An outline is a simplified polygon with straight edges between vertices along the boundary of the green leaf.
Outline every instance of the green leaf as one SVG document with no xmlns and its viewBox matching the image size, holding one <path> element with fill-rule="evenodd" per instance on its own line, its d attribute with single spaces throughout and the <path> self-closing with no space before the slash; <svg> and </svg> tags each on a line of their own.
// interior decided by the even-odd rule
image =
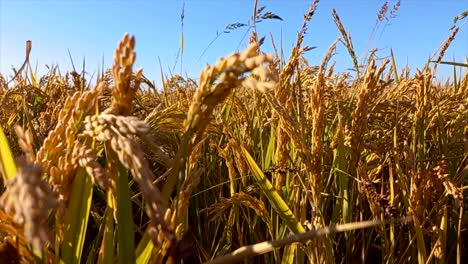
<svg viewBox="0 0 468 264">
<path fill-rule="evenodd" d="M 262 190 L 265 194 L 270 202 L 273 208 L 280 217 L 286 224 L 291 231 L 295 233 L 302 233 L 306 231 L 301 224 L 297 220 L 295 216 L 290 209 L 286 203 L 278 193 L 273 187 L 271 183 L 266 177 L 263 172 L 246 149 L 242 146 L 241 146 L 244 156 L 250 168 L 257 183 Z"/>
<path fill-rule="evenodd" d="M 80 168 L 76 174 L 72 184 L 71 193 L 67 210 L 64 217 L 64 231 L 63 229 L 64 237 L 60 245 L 60 263 L 80 263 L 90 211 L 93 191 L 93 186 L 91 178 L 82 167 Z"/>
<path fill-rule="evenodd" d="M 134 236 L 135 230 L 134 226 L 132 208 L 130 196 L 130 192 L 128 184 L 128 172 L 126 168 L 119 162 L 117 164 L 117 191 L 116 195 L 117 201 L 117 216 L 116 223 L 117 221 L 118 241 L 118 263 L 135 263 L 135 245 Z"/>
<path fill-rule="evenodd" d="M 29 66 L 29 75 L 31 79 L 31 82 L 34 87 L 39 88 L 39 82 L 38 84 L 36 76 L 33 72 L 32 69 L 33 68 Z"/>
<path fill-rule="evenodd" d="M 396 64 L 396 60 L 392 49 L 391 50 L 392 67 L 392 69 L 394 74 L 395 80 L 397 84 L 397 86 L 400 82 L 398 74 L 398 72 Z"/>
<path fill-rule="evenodd" d="M 114 259 L 114 255 L 115 235 L 114 237 L 115 229 L 114 218 L 115 204 L 115 200 L 112 191 L 107 192 L 108 207 L 105 214 L 105 225 L 103 239 L 99 255 L 98 263 L 105 264 L 111 264 L 115 263 Z"/>
<path fill-rule="evenodd" d="M 273 156 L 275 152 L 276 140 L 276 135 L 273 129 L 272 128 L 271 132 L 267 149 L 264 162 L 264 169 L 268 169 L 270 166 L 272 159 L 273 161 Z"/>
</svg>

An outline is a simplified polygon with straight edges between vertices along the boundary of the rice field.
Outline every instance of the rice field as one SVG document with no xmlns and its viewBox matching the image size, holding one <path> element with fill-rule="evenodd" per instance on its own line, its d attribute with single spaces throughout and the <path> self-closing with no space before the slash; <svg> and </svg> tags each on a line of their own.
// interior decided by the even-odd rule
<svg viewBox="0 0 468 264">
<path fill-rule="evenodd" d="M 436 78 L 437 67 L 442 63 L 446 49 L 466 23 L 467 12 L 461 14 L 451 33 L 427 64 L 413 74 L 406 68 L 397 68 L 395 58 L 380 59 L 370 53 L 363 66 L 356 57 L 351 38 L 336 11 L 333 16 L 341 35 L 329 48 L 320 65 L 310 65 L 302 54 L 309 49 L 302 41 L 319 1 L 315 1 L 306 13 L 295 44 L 286 61 L 277 54 L 264 53 L 256 32 L 252 32 L 249 45 L 243 50 L 223 57 L 202 69 L 197 80 L 175 75 L 163 80 L 160 88 L 145 77 L 143 69 L 135 69 L 136 38 L 126 33 L 115 48 L 113 67 L 91 82 L 80 72 L 63 73 L 53 66 L 45 76 L 37 76 L 27 67 L 21 67 L 9 76 L 0 76 L 0 169 L 0 263 L 365 263 L 462 263 L 467 258 L 468 220 L 463 196 L 468 184 L 468 70 L 466 62 L 451 63 L 455 69 L 453 79 L 443 83 Z M 333 58 L 337 45 L 345 45 L 355 65 L 353 71 L 342 73 L 334 71 Z"/>
</svg>

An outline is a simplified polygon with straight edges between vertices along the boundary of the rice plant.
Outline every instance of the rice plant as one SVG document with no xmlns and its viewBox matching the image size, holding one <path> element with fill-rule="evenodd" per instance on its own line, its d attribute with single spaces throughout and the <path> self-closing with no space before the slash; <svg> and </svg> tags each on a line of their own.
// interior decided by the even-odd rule
<svg viewBox="0 0 468 264">
<path fill-rule="evenodd" d="M 462 241 L 467 239 L 464 197 L 468 176 L 468 71 L 449 82 L 441 83 L 434 77 L 446 51 L 458 32 L 467 22 L 456 25 L 433 57 L 433 63 L 425 65 L 412 76 L 407 69 L 397 69 L 395 58 L 378 60 L 370 52 L 360 64 L 350 36 L 335 9 L 333 17 L 341 35 L 329 48 L 320 65 L 310 65 L 302 54 L 311 48 L 303 44 L 308 23 L 313 17 L 319 1 L 314 1 L 307 12 L 288 60 L 282 61 L 280 54 L 265 54 L 253 28 L 249 44 L 244 50 L 227 55 L 202 70 L 197 81 L 176 75 L 164 81 L 162 89 L 155 89 L 142 70 L 133 68 L 137 53 L 135 37 L 125 34 L 115 50 L 113 68 L 101 74 L 93 86 L 84 76 L 74 71 L 62 74 L 54 67 L 44 76 L 36 76 L 22 67 L 7 81 L 7 76 L 0 76 L 0 159 L 2 179 L 0 183 L 0 263 L 206 263 L 352 263 L 369 262 L 392 263 L 462 263 L 468 248 Z M 339 43 L 346 47 L 355 67 L 355 73 L 337 73 L 330 62 Z M 278 16 L 261 10 L 253 13 L 265 16 Z M 32 47 L 28 42 L 25 66 Z M 464 63 L 454 63 L 453 67 L 465 67 Z M 378 14 L 385 16 L 388 6 Z"/>
</svg>

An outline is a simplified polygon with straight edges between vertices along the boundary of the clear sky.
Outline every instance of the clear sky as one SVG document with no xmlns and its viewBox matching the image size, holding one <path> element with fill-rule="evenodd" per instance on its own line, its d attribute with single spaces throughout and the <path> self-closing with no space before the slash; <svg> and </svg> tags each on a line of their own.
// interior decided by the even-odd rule
<svg viewBox="0 0 468 264">
<path fill-rule="evenodd" d="M 174 73 L 196 78 L 206 63 L 214 63 L 217 59 L 245 46 L 248 41 L 248 36 L 244 38 L 246 27 L 219 36 L 206 52 L 201 56 L 212 40 L 230 23 L 239 22 L 247 23 L 252 14 L 253 0 L 152 0 L 34 0 L 0 0 L 0 72 L 11 74 L 11 66 L 19 68 L 24 60 L 26 40 L 32 40 L 31 64 L 37 65 L 40 74 L 47 72 L 45 65 L 59 64 L 62 73 L 72 68 L 67 50 L 70 50 L 76 67 L 81 70 L 82 59 L 86 58 L 86 70 L 91 75 L 97 72 L 104 56 L 106 69 L 110 67 L 115 47 L 125 32 L 129 32 L 136 37 L 137 67 L 143 67 L 145 76 L 160 83 L 160 59 L 163 72 L 167 75 Z M 380 48 L 379 56 L 389 56 L 391 47 L 396 57 L 399 70 L 408 63 L 412 70 L 423 67 L 428 58 L 447 37 L 454 17 L 468 9 L 468 0 L 402 0 L 396 17 L 384 27 L 385 21 L 377 32 L 371 46 Z M 384 1 L 380 0 L 322 0 L 310 24 L 304 44 L 318 47 L 306 53 L 310 64 L 316 64 L 320 62 L 330 44 L 340 35 L 334 23 L 331 13 L 333 7 L 337 10 L 345 27 L 351 34 L 358 57 L 362 55 L 376 20 L 378 12 Z M 303 15 L 312 1 L 298 0 L 259 0 L 259 6 L 267 6 L 266 10 L 279 15 L 284 20 L 265 20 L 256 26 L 260 37 L 267 36 L 263 50 L 272 53 L 270 32 L 278 47 L 282 44 L 286 57 L 295 42 L 297 34 L 303 21 Z M 446 54 L 445 60 L 464 62 L 468 52 L 468 24 L 459 33 Z M 340 45 L 334 58 L 337 63 L 336 69 L 342 72 L 353 65 L 344 47 Z M 185 43 L 182 67 L 176 58 L 180 46 L 181 30 L 181 9 L 185 1 L 184 31 Z M 453 67 L 441 65 L 439 69 L 439 78 L 446 78 L 452 75 Z M 394 0 L 390 1 L 390 8 L 395 4 Z"/>
</svg>

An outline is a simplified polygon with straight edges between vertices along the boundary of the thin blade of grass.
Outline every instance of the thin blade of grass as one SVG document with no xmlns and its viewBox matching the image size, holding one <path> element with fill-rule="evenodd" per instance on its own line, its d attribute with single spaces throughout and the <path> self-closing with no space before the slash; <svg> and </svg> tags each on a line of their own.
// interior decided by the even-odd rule
<svg viewBox="0 0 468 264">
<path fill-rule="evenodd" d="M 394 74 L 395 80 L 397 84 L 397 86 L 400 82 L 398 74 L 398 70 L 397 69 L 395 57 L 392 48 L 391 50 L 391 55 L 392 65 L 392 69 Z"/>
<path fill-rule="evenodd" d="M 431 60 L 433 61 L 430 62 L 443 64 L 450 65 L 464 67 L 468 67 L 468 64 L 464 63 L 456 62 L 447 61 L 443 61 L 439 62 Z"/>
<path fill-rule="evenodd" d="M 460 206 L 459 211 L 457 225 L 457 243 L 456 241 L 457 247 L 457 264 L 461 264 L 462 252 L 462 226 L 464 211 L 464 206 Z"/>
<path fill-rule="evenodd" d="M 414 229 L 416 234 L 416 238 L 418 255 L 418 263 L 422 264 L 424 263 L 425 264 L 427 260 L 427 253 L 426 249 L 425 244 L 423 233 L 419 220 L 415 217 L 413 217 L 414 225 Z"/>
<path fill-rule="evenodd" d="M 457 66 L 455 65 L 453 65 L 453 85 L 455 93 L 457 93 L 459 89 L 459 82 L 456 80 L 458 79 L 457 76 Z"/>
</svg>

